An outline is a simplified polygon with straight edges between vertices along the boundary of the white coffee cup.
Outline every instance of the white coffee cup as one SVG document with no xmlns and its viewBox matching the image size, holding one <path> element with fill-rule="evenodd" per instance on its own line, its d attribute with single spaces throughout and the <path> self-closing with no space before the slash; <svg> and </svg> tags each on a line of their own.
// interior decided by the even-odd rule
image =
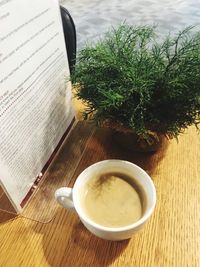
<svg viewBox="0 0 200 267">
<path fill-rule="evenodd" d="M 150 177 L 143 169 L 136 165 L 132 163 L 127 161 L 111 159 L 98 162 L 90 166 L 83 171 L 78 177 L 73 187 L 73 189 L 68 187 L 63 187 L 56 190 L 55 195 L 56 200 L 65 208 L 69 209 L 73 209 L 77 212 L 80 219 L 87 229 L 95 235 L 101 238 L 109 240 L 121 240 L 129 238 L 145 224 L 150 217 L 154 210 L 156 202 L 156 192 L 155 187 Z M 90 219 L 84 211 L 81 204 L 82 199 L 80 193 L 83 188 L 88 181 L 100 173 L 110 173 L 113 172 L 119 172 L 134 178 L 135 181 L 139 183 L 145 193 L 146 201 L 146 207 L 141 218 L 137 221 L 127 226 L 119 227 L 106 227 L 99 224 Z"/>
</svg>

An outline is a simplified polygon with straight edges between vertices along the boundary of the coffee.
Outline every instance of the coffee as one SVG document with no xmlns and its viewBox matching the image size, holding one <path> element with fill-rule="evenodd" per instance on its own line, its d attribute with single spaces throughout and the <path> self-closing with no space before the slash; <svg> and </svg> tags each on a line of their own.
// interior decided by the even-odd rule
<svg viewBox="0 0 200 267">
<path fill-rule="evenodd" d="M 144 206 L 142 195 L 139 185 L 134 182 L 133 178 L 130 177 L 121 173 L 106 173 L 91 178 L 86 184 L 84 189 L 84 193 L 82 197 L 82 203 L 84 211 L 89 218 L 98 224 L 108 227 L 121 227 L 129 225 L 137 221 L 142 217 Z"/>
</svg>

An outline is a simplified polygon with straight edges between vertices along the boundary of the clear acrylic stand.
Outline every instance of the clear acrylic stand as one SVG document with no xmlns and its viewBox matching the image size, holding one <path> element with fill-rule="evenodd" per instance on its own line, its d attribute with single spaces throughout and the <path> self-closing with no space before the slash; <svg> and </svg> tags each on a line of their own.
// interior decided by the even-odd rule
<svg viewBox="0 0 200 267">
<path fill-rule="evenodd" d="M 81 122 L 75 122 L 72 128 L 51 161 L 50 165 L 47 167 L 45 172 L 40 174 L 36 180 L 36 182 L 29 193 L 26 198 L 23 202 L 23 209 L 20 215 L 33 220 L 41 222 L 46 223 L 52 220 L 55 214 L 56 210 L 58 206 L 55 200 L 54 195 L 55 190 L 60 187 L 68 185 L 75 172 L 84 152 L 87 143 L 93 133 L 92 126 L 85 123 L 80 121 Z M 17 216 L 16 212 L 3 190 L 4 189 L 0 189 L 0 210 L 13 216 Z"/>
</svg>

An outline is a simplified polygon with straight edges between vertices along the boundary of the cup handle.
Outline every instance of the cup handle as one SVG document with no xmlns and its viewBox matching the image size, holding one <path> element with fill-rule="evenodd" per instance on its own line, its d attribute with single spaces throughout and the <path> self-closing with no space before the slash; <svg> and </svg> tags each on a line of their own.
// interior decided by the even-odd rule
<svg viewBox="0 0 200 267">
<path fill-rule="evenodd" d="M 67 209 L 75 209 L 74 206 L 73 200 L 72 197 L 72 190 L 74 189 L 67 187 L 62 187 L 58 189 L 55 192 L 55 198 L 61 206 Z"/>
</svg>

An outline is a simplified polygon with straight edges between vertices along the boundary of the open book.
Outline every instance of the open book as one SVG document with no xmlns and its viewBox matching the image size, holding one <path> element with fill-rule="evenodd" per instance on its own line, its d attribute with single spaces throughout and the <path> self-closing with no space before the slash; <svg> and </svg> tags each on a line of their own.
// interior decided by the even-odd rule
<svg viewBox="0 0 200 267">
<path fill-rule="evenodd" d="M 66 77 L 69 77 L 69 70 L 58 2 L 54 0 L 0 0 L 0 185 L 6 193 L 18 213 L 21 211 L 23 206 L 23 201 L 34 184 L 35 180 L 40 178 L 40 172 L 48 161 L 59 142 L 66 131 L 73 121 L 74 114 L 71 102 L 71 86 L 69 82 L 66 82 Z"/>
</svg>

